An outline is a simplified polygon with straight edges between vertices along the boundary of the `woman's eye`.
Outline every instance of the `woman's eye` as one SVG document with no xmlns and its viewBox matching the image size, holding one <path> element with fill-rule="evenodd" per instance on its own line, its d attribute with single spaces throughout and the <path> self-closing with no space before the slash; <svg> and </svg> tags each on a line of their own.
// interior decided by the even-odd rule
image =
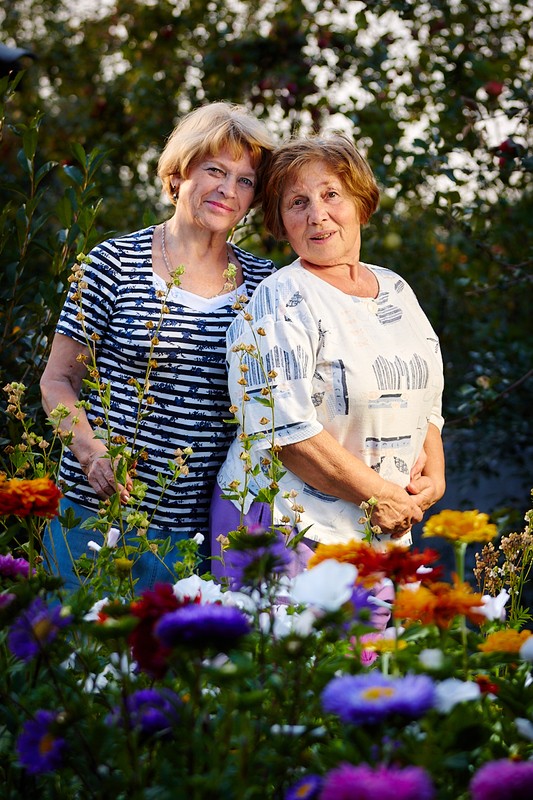
<svg viewBox="0 0 533 800">
<path fill-rule="evenodd" d="M 208 167 L 207 166 L 207 171 L 212 173 L 219 174 L 223 174 L 223 171 L 219 168 L 212 166 Z"/>
<path fill-rule="evenodd" d="M 337 197 L 338 195 L 338 193 L 334 190 L 330 190 L 328 193 L 328 197 Z"/>
<path fill-rule="evenodd" d="M 252 180 L 246 177 L 242 177 L 240 180 L 241 183 L 248 188 L 253 188 L 254 184 Z"/>
</svg>

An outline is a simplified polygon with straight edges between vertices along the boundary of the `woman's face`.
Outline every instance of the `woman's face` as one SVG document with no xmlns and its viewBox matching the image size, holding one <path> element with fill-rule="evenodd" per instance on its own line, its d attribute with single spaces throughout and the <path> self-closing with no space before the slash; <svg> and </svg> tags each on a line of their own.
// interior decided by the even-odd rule
<svg viewBox="0 0 533 800">
<path fill-rule="evenodd" d="M 191 223 L 213 232 L 226 233 L 234 227 L 249 209 L 254 197 L 256 181 L 256 174 L 248 151 L 244 151 L 240 158 L 234 159 L 226 149 L 216 155 L 208 156 L 190 166 L 188 178 L 171 177 L 171 185 L 178 190 L 177 211 Z"/>
<path fill-rule="evenodd" d="M 358 262 L 360 249 L 360 227 L 358 214 L 354 199 L 341 180 L 324 160 L 303 167 L 294 178 L 287 180 L 281 199 L 281 217 L 289 243 L 301 260 L 319 266 L 332 266 Z"/>
</svg>

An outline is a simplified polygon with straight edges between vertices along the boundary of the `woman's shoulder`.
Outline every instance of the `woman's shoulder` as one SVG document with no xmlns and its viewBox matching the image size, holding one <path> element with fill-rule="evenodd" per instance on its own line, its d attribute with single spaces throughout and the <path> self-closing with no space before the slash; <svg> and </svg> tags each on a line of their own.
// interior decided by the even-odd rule
<svg viewBox="0 0 533 800">
<path fill-rule="evenodd" d="M 393 289 L 397 294 L 405 290 L 412 292 L 413 291 L 408 281 L 399 273 L 389 268 L 365 262 L 361 262 L 377 276 L 382 291 L 386 284 L 389 291 Z"/>
<path fill-rule="evenodd" d="M 93 248 L 92 253 L 97 253 L 100 251 L 129 251 L 137 253 L 144 251 L 151 251 L 154 227 L 153 225 L 136 231 L 108 237 Z"/>
</svg>

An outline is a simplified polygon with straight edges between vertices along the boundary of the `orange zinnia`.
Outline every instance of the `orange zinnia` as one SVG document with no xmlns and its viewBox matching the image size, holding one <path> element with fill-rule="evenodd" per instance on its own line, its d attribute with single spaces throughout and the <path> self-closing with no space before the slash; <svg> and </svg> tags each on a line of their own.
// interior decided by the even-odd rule
<svg viewBox="0 0 533 800">
<path fill-rule="evenodd" d="M 514 629 L 507 629 L 494 632 L 488 635 L 485 642 L 478 645 L 478 649 L 487 652 L 497 652 L 518 653 L 524 643 L 533 633 L 529 630 L 524 630 L 520 632 Z"/>
<path fill-rule="evenodd" d="M 381 577 L 389 577 L 395 585 L 417 581 L 425 578 L 416 572 L 420 567 L 429 565 L 438 560 L 439 555 L 436 551 L 428 549 L 422 552 L 412 549 L 407 545 L 399 545 L 389 542 L 381 550 L 367 543 L 357 540 L 353 540 L 345 544 L 325 545 L 319 545 L 309 562 L 309 568 L 327 559 L 332 559 L 353 564 L 358 569 L 358 578 L 364 583 L 372 584 Z M 432 577 L 436 578 L 437 570 L 433 568 Z"/>
<path fill-rule="evenodd" d="M 431 517 L 424 526 L 422 536 L 427 537 L 441 537 L 454 542 L 470 543 L 475 542 L 488 542 L 495 538 L 498 532 L 496 525 L 488 522 L 489 518 L 487 514 L 481 513 L 477 510 L 461 511 L 445 510 Z"/>
<path fill-rule="evenodd" d="M 8 480 L 4 477 L 0 477 L 0 515 L 12 515 L 23 517 L 33 514 L 37 516 L 52 518 L 58 514 L 59 501 L 62 496 L 61 492 L 53 481 L 48 477 L 33 479 L 12 479 Z"/>
<path fill-rule="evenodd" d="M 455 617 L 460 616 L 465 616 L 473 622 L 480 624 L 487 618 L 478 609 L 484 604 L 481 594 L 474 593 L 468 584 L 456 582 L 452 585 L 444 582 L 438 582 L 425 586 L 421 586 L 416 590 L 404 589 L 398 593 L 394 604 L 393 613 L 395 618 L 421 622 L 425 624 L 434 623 L 440 628 L 448 628 Z"/>
</svg>

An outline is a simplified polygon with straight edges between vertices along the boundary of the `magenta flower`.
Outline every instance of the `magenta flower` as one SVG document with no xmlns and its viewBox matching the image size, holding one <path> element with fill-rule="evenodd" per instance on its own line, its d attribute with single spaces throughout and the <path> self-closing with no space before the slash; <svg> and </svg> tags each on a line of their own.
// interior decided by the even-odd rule
<svg viewBox="0 0 533 800">
<path fill-rule="evenodd" d="M 475 774 L 470 784 L 470 789 L 472 800 L 523 800 L 531 795 L 533 787 L 533 762 L 517 762 L 505 759 L 501 759 L 484 764 Z"/>
<path fill-rule="evenodd" d="M 425 675 L 408 675 L 402 678 L 387 677 L 379 673 L 372 673 L 353 676 L 347 675 L 331 680 L 322 693 L 322 704 L 325 711 L 338 715 L 343 722 L 355 724 L 375 724 L 392 715 L 398 714 L 413 719 L 421 716 L 435 704 L 435 688 L 432 679 Z"/>
<path fill-rule="evenodd" d="M 319 796 L 319 800 L 431 800 L 435 797 L 434 787 L 428 774 L 421 768 L 416 767 L 400 768 L 388 767 L 381 765 L 374 769 L 367 765 L 354 766 L 349 764 L 342 764 L 325 776 L 323 789 Z"/>
<path fill-rule="evenodd" d="M 57 606 L 50 609 L 41 598 L 36 598 L 28 608 L 21 612 L 14 622 L 8 635 L 8 645 L 12 653 L 21 660 L 28 662 L 42 651 L 43 647 L 55 639 L 60 629 L 69 624 L 72 616 L 63 615 L 62 608 Z"/>
<path fill-rule="evenodd" d="M 17 741 L 17 748 L 21 765 L 31 774 L 39 774 L 57 769 L 62 765 L 64 753 L 67 746 L 65 739 L 58 736 L 55 730 L 58 717 L 56 713 L 45 710 L 37 710 L 34 719 L 27 721 Z"/>
<path fill-rule="evenodd" d="M 29 578 L 30 567 L 29 562 L 22 558 L 15 558 L 9 553 L 5 555 L 0 555 L 0 576 L 4 577 L 15 578 L 21 577 L 24 578 Z"/>
<path fill-rule="evenodd" d="M 107 719 L 108 723 L 117 723 L 136 730 L 143 736 L 147 737 L 156 735 L 160 738 L 169 738 L 172 733 L 172 728 L 178 724 L 179 718 L 179 710 L 182 704 L 178 695 L 171 690 L 164 688 L 158 689 L 142 689 L 135 692 L 125 699 L 125 708 L 117 707 Z"/>
<path fill-rule="evenodd" d="M 236 641 L 249 632 L 250 625 L 245 615 L 238 609 L 234 607 L 227 607 L 215 604 L 190 604 L 164 615 L 156 625 L 154 629 L 155 636 L 167 647 L 174 647 L 182 645 L 198 645 L 202 647 L 211 645 L 225 649 L 232 646 Z"/>
</svg>

